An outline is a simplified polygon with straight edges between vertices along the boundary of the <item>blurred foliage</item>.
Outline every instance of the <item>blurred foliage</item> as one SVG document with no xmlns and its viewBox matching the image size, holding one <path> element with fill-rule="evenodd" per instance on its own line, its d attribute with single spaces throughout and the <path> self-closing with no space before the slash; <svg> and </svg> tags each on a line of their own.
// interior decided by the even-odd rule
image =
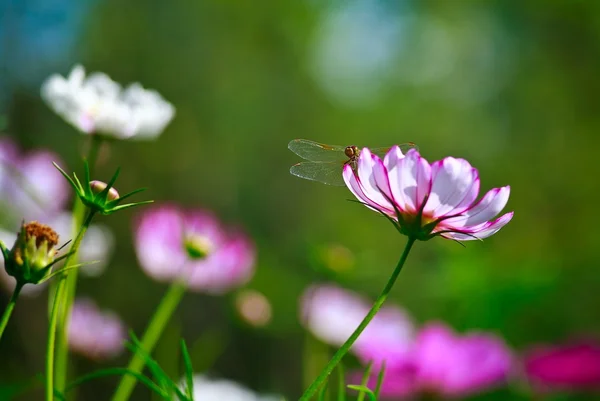
<svg viewBox="0 0 600 401">
<path fill-rule="evenodd" d="M 237 0 L 173 2 L 111 0 L 97 3 L 89 13 L 75 53 L 65 66 L 81 61 L 89 71 L 103 71 L 121 83 L 137 81 L 157 90 L 177 108 L 177 116 L 158 141 L 112 143 L 97 173 L 106 178 L 118 165 L 123 168 L 118 188 L 150 187 L 148 198 L 213 209 L 226 221 L 246 227 L 259 247 L 258 271 L 249 286 L 263 292 L 273 304 L 273 319 L 267 327 L 255 330 L 239 320 L 233 308 L 233 295 L 220 298 L 188 294 L 173 319 L 173 332 L 163 338 L 156 353 L 158 361 L 175 367 L 179 332 L 190 346 L 194 363 L 217 375 L 244 382 L 257 390 L 283 393 L 292 399 L 302 391 L 302 352 L 305 335 L 298 324 L 298 296 L 309 283 L 332 279 L 370 296 L 377 295 L 400 254 L 404 241 L 385 220 L 349 199 L 348 190 L 296 179 L 287 170 L 298 158 L 285 148 L 292 138 L 307 138 L 326 143 L 380 146 L 413 140 L 430 161 L 449 155 L 468 158 L 479 170 L 484 190 L 510 183 L 512 191 L 508 209 L 516 212 L 514 220 L 497 235 L 483 242 L 466 243 L 466 248 L 440 239 L 417 245 L 391 297 L 421 322 L 433 319 L 446 320 L 459 330 L 488 329 L 500 334 L 518 351 L 533 343 L 565 341 L 578 336 L 597 336 L 600 329 L 597 214 L 600 115 L 597 100 L 600 89 L 600 2 L 564 0 L 494 1 L 465 1 L 381 2 L 380 7 L 410 23 L 386 68 L 386 79 L 377 96 L 364 103 L 344 103 L 320 86 L 311 63 L 321 23 L 345 3 L 308 1 L 250 3 Z M 78 290 L 118 313 L 140 335 L 166 287 L 147 278 L 137 266 L 131 242 L 132 212 L 126 211 L 120 219 L 102 218 L 115 231 L 118 245 L 110 267 L 101 278 L 82 278 Z M 77 169 L 87 140 L 55 115 L 39 100 L 38 86 L 20 87 L 12 94 L 7 111 L 9 133 L 27 148 L 47 147 L 60 153 L 71 169 Z M 46 298 L 21 299 L 0 347 L 0 382 L 21 381 L 43 370 Z M 107 400 L 116 381 L 104 379 L 78 389 L 82 400 Z M 73 366 L 81 373 L 99 367 L 76 356 Z M 481 399 L 507 399 L 507 389 Z M 193 344 L 212 344 L 206 355 Z M 107 366 L 125 365 L 127 355 Z M 150 396 L 138 385 L 139 400 Z"/>
</svg>

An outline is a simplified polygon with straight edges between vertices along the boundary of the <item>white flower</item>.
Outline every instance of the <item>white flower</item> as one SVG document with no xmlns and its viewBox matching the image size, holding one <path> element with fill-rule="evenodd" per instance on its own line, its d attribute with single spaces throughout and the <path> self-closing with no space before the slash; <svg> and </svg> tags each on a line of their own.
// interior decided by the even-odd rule
<svg viewBox="0 0 600 401">
<path fill-rule="evenodd" d="M 84 68 L 80 65 L 76 65 L 67 78 L 57 74 L 50 76 L 43 84 L 41 90 L 42 97 L 54 111 L 79 130 L 86 134 L 97 133 L 121 139 L 139 138 L 152 139 L 159 135 L 174 116 L 175 108 L 155 91 L 144 89 L 139 83 L 133 83 L 123 90 L 119 84 L 110 79 L 105 73 L 92 73 L 86 79 Z"/>
<path fill-rule="evenodd" d="M 79 269 L 84 275 L 94 277 L 101 275 L 104 271 L 109 262 L 114 249 L 115 241 L 112 231 L 106 226 L 102 224 L 92 224 L 88 229 L 80 245 L 78 256 L 79 262 L 85 264 Z M 59 234 L 61 241 L 61 245 L 74 238 L 73 227 L 73 219 L 71 213 L 64 212 L 46 222 Z"/>
<path fill-rule="evenodd" d="M 193 394 L 194 400 L 201 401 L 280 401 L 284 398 L 273 396 L 262 396 L 255 393 L 249 389 L 233 381 L 222 379 L 211 379 L 203 375 L 194 375 L 194 392 Z M 184 379 L 181 383 L 185 383 Z"/>
</svg>

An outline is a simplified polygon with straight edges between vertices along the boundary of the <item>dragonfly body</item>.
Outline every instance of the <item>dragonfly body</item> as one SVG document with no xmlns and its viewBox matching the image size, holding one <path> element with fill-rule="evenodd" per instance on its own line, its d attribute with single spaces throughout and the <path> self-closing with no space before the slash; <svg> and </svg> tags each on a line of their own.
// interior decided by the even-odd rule
<svg viewBox="0 0 600 401">
<path fill-rule="evenodd" d="M 343 186 L 344 182 L 342 172 L 345 165 L 350 165 L 354 171 L 356 171 L 358 158 L 360 154 L 360 148 L 353 145 L 347 146 L 327 145 L 304 139 L 295 139 L 288 144 L 288 148 L 293 152 L 305 160 L 290 167 L 290 173 L 301 178 L 317 181 L 330 185 Z M 384 148 L 371 148 L 371 152 L 383 157 L 390 148 L 385 146 Z M 416 147 L 415 143 L 407 143 L 399 145 L 403 152 Z"/>
</svg>

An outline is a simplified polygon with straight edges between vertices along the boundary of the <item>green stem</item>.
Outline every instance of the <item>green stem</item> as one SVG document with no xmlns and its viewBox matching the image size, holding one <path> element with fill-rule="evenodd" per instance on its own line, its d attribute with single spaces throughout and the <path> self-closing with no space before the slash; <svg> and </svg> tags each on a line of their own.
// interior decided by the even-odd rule
<svg viewBox="0 0 600 401">
<path fill-rule="evenodd" d="M 68 330 L 70 315 L 76 292 L 78 273 L 78 269 L 72 269 L 66 278 L 65 300 L 60 310 L 57 324 L 56 343 L 55 378 L 55 386 L 58 391 L 63 392 L 65 388 L 68 374 Z M 90 173 L 93 177 L 93 172 L 101 145 L 103 140 L 101 136 L 95 134 L 91 136 L 91 142 L 87 157 Z M 76 235 L 77 231 L 81 226 L 85 216 L 86 206 L 78 199 L 76 199 L 73 210 L 73 235 Z M 75 265 L 78 261 L 78 252 L 76 251 L 71 258 Z"/>
<path fill-rule="evenodd" d="M 18 283 L 17 284 L 7 306 L 4 312 L 0 321 L 0 339 L 1 339 L 5 329 L 14 309 L 18 297 L 23 285 Z"/>
<path fill-rule="evenodd" d="M 75 297 L 78 269 L 73 269 L 64 275 L 64 288 L 64 301 L 60 307 L 58 315 L 55 348 L 56 357 L 55 362 L 55 377 L 54 381 L 56 389 L 60 392 L 64 391 L 66 384 L 68 369 L 68 328 L 72 306 Z M 86 209 L 85 205 L 77 198 L 73 213 L 73 221 L 74 231 L 81 226 Z M 77 263 L 78 259 L 78 252 L 76 251 L 71 258 L 73 263 Z"/>
<path fill-rule="evenodd" d="M 389 293 L 393 287 L 399 274 L 403 267 L 410 251 L 416 239 L 409 236 L 407 243 L 398 263 L 385 287 L 366 316 L 349 338 L 339 349 L 334 355 L 329 362 L 300 398 L 300 401 L 306 401 L 310 400 L 323 384 L 336 366 L 346 354 L 354 343 L 378 312 L 386 300 Z"/>
<path fill-rule="evenodd" d="M 187 288 L 185 284 L 181 282 L 175 282 L 170 287 L 157 308 L 141 340 L 141 347 L 146 353 L 151 354 L 157 342 L 170 318 L 179 304 Z M 134 389 L 138 381 L 132 376 L 123 376 L 123 377 L 111 401 L 127 401 Z M 127 369 L 135 374 L 140 373 L 143 369 L 145 363 L 138 351 L 132 358 Z"/>
<path fill-rule="evenodd" d="M 54 397 L 54 369 L 55 359 L 54 361 L 57 324 L 61 307 L 61 301 L 64 305 L 64 300 L 67 280 L 69 273 L 67 270 L 64 275 L 60 275 L 58 279 L 59 280 L 54 297 L 52 309 L 50 316 L 48 335 L 46 362 L 46 401 L 53 401 Z M 94 212 L 90 212 L 83 223 L 75 240 L 70 249 L 71 254 L 65 259 L 64 267 L 68 267 L 71 260 L 76 253 L 85 234 L 94 216 Z"/>
</svg>

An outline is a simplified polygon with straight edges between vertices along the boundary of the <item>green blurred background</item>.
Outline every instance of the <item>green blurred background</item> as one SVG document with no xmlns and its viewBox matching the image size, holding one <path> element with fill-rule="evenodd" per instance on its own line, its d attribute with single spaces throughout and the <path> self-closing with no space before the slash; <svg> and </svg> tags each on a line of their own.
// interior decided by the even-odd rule
<svg viewBox="0 0 600 401">
<path fill-rule="evenodd" d="M 305 334 L 297 321 L 298 297 L 309 283 L 332 280 L 372 297 L 381 290 L 405 243 L 385 220 L 350 200 L 350 191 L 295 178 L 287 170 L 299 159 L 285 147 L 292 138 L 306 138 L 326 143 L 382 146 L 413 140 L 430 162 L 445 156 L 465 157 L 479 169 L 483 190 L 509 184 L 513 187 L 507 210 L 515 210 L 514 221 L 489 240 L 461 245 L 440 239 L 417 245 L 391 297 L 419 321 L 445 320 L 458 330 L 488 329 L 502 335 L 516 351 L 537 343 L 559 343 L 573 338 L 597 336 L 600 325 L 597 212 L 600 183 L 598 172 L 600 65 L 600 2 L 567 0 L 489 1 L 269 1 L 254 3 L 236 0 L 168 1 L 123 0 L 78 2 L 72 0 L 1 2 L 1 112 L 8 117 L 8 133 L 26 149 L 48 148 L 59 153 L 71 169 L 79 169 L 86 138 L 50 111 L 39 97 L 39 85 L 52 72 L 66 73 L 79 61 L 90 71 L 104 71 L 121 84 L 137 81 L 158 91 L 177 108 L 176 117 L 156 142 L 114 142 L 97 175 L 105 180 L 117 165 L 122 167 L 119 189 L 148 186 L 147 198 L 214 209 L 224 221 L 243 225 L 256 241 L 259 253 L 256 275 L 248 287 L 264 292 L 273 306 L 272 321 L 258 330 L 242 322 L 234 310 L 234 294 L 217 298 L 188 293 L 155 353 L 167 370 L 177 376 L 179 335 L 192 345 L 197 369 L 245 383 L 254 389 L 297 397 L 303 388 L 302 357 Z M 101 220 L 115 230 L 117 249 L 104 276 L 80 280 L 79 293 L 94 297 L 102 308 L 114 309 L 139 335 L 167 287 L 148 278 L 137 265 L 130 238 L 134 211 Z M 47 300 L 45 295 L 21 300 L 0 346 L 0 383 L 19 382 L 43 371 Z M 80 400 L 108 400 L 117 380 L 106 379 L 81 387 Z M 127 363 L 127 355 L 102 365 L 74 357 L 78 372 Z M 508 399 L 505 390 L 478 399 Z M 149 394 L 138 386 L 135 399 L 148 399 Z M 22 399 L 38 399 L 31 393 Z"/>
</svg>

